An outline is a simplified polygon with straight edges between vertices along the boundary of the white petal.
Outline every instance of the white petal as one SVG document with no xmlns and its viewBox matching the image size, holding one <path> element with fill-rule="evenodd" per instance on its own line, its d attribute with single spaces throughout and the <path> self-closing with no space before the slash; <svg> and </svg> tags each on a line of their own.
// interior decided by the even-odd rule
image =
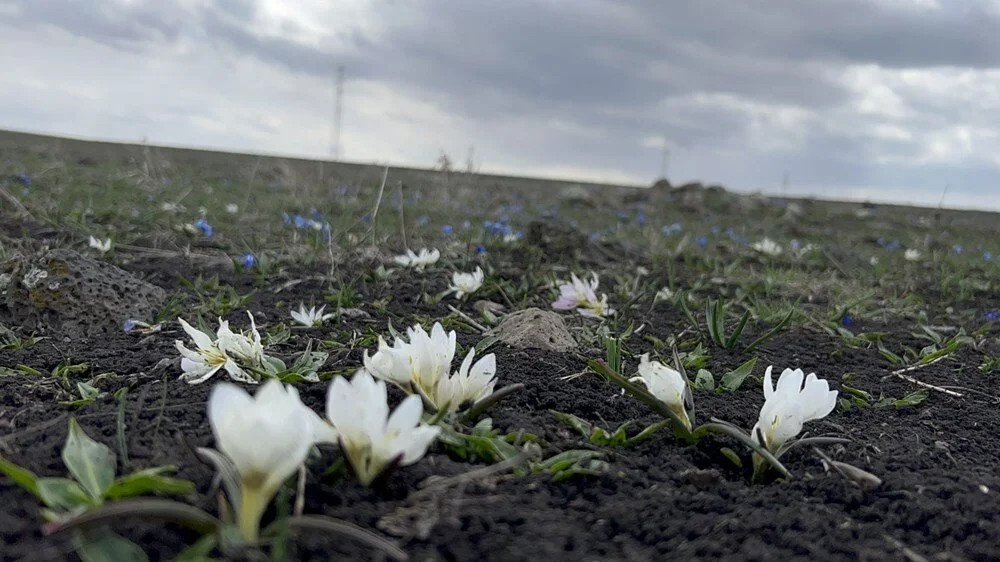
<svg viewBox="0 0 1000 562">
<path fill-rule="evenodd" d="M 208 349 L 213 347 L 214 343 L 208 335 L 196 329 L 189 324 L 182 318 L 178 318 L 178 320 L 184 330 L 196 345 L 200 349 Z"/>
</svg>

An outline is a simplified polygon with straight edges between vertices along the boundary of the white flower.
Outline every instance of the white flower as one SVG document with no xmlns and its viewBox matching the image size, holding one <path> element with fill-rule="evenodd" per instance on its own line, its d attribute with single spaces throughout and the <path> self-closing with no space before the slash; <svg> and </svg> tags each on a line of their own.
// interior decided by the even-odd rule
<svg viewBox="0 0 1000 562">
<path fill-rule="evenodd" d="M 240 498 L 230 498 L 238 512 L 238 523 L 244 538 L 252 542 L 256 541 L 261 515 L 283 482 L 291 476 L 304 461 L 324 422 L 312 411 L 302 404 L 297 391 L 291 386 L 286 387 L 273 379 L 262 385 L 253 398 L 240 388 L 230 383 L 221 383 L 213 389 L 208 404 L 208 415 L 218 450 L 232 462 L 240 478 Z"/>
<path fill-rule="evenodd" d="M 458 371 L 452 375 L 440 378 L 432 393 L 428 396 L 439 410 L 446 407 L 448 411 L 457 411 L 465 408 L 492 394 L 496 383 L 496 363 L 494 354 L 486 355 L 473 365 L 475 348 L 469 350 Z"/>
<path fill-rule="evenodd" d="M 570 282 L 564 283 L 559 286 L 560 292 L 560 296 L 556 301 L 552 303 L 552 308 L 558 310 L 570 310 L 584 305 L 597 300 L 596 293 L 599 283 L 597 275 L 594 272 L 589 283 L 583 281 L 573 273 Z"/>
<path fill-rule="evenodd" d="M 876 266 L 878 265 L 880 260 L 877 256 L 872 256 L 869 261 L 870 265 L 872 266 Z"/>
<path fill-rule="evenodd" d="M 312 307 L 307 311 L 301 302 L 298 311 L 291 311 L 291 317 L 301 325 L 310 327 L 321 326 L 327 320 L 336 316 L 332 313 L 324 314 L 325 306 L 321 306 L 317 311 L 316 307 Z"/>
<path fill-rule="evenodd" d="M 668 287 L 664 287 L 656 293 L 654 298 L 654 302 L 666 301 L 670 301 L 674 299 L 675 293 Z"/>
<path fill-rule="evenodd" d="M 217 343 L 220 348 L 246 365 L 257 367 L 263 365 L 264 355 L 263 346 L 261 342 L 261 337 L 256 327 L 253 315 L 248 311 L 251 327 L 249 334 L 233 332 L 229 327 L 228 321 L 220 320 Z"/>
<path fill-rule="evenodd" d="M 369 359 L 366 350 L 364 358 L 364 367 L 371 374 L 377 378 L 389 381 L 409 391 L 412 385 L 417 385 L 426 395 L 433 390 L 439 379 L 447 376 L 455 353 L 456 335 L 454 331 L 446 333 L 440 323 L 435 323 L 429 335 L 419 324 L 407 329 L 408 342 L 398 336 L 390 348 L 380 336 L 378 351 Z"/>
<path fill-rule="evenodd" d="M 904 258 L 908 261 L 916 261 L 920 260 L 922 255 L 920 251 L 916 249 L 910 249 L 905 250 L 904 254 Z"/>
<path fill-rule="evenodd" d="M 781 246 L 769 238 L 766 237 L 752 244 L 752 249 L 769 256 L 779 256 L 783 251 Z"/>
<path fill-rule="evenodd" d="M 329 389 L 327 401 L 327 415 L 337 434 L 342 451 L 361 483 L 366 486 L 392 468 L 411 464 L 421 459 L 440 431 L 439 427 L 421 424 L 420 420 L 423 410 L 419 396 L 410 396 L 403 400 L 390 417 L 385 383 L 374 379 L 366 372 L 360 371 L 349 381 L 344 377 L 335 378 Z"/>
<path fill-rule="evenodd" d="M 476 270 L 471 273 L 454 272 L 452 278 L 452 285 L 449 289 L 455 292 L 455 299 L 460 299 L 467 295 L 474 293 L 482 286 L 484 278 L 484 274 L 481 268 L 477 266 Z"/>
<path fill-rule="evenodd" d="M 230 203 L 225 206 L 225 208 L 226 212 L 230 214 L 237 214 L 239 211 L 239 206 L 234 203 Z"/>
<path fill-rule="evenodd" d="M 614 313 L 614 309 L 608 306 L 607 301 L 607 295 L 602 294 L 600 299 L 582 304 L 577 310 L 580 314 L 586 317 L 598 319 L 608 316 Z"/>
<path fill-rule="evenodd" d="M 458 372 L 453 375 L 449 375 L 456 348 L 456 335 L 454 331 L 446 333 L 440 323 L 435 323 L 429 335 L 419 324 L 407 330 L 409 342 L 397 337 L 392 348 L 380 337 L 378 351 L 371 357 L 365 352 L 364 369 L 373 376 L 392 383 L 409 393 L 417 393 L 429 400 L 435 408 L 446 408 L 452 412 L 492 393 L 495 382 L 496 363 L 494 354 L 488 354 L 473 365 L 474 349 L 467 355 Z"/>
<path fill-rule="evenodd" d="M 758 430 L 763 435 L 763 446 L 773 453 L 777 453 L 784 443 L 798 435 L 806 422 L 821 419 L 829 414 L 836 405 L 837 391 L 830 391 L 827 380 L 819 379 L 812 372 L 806 377 L 801 369 L 786 369 L 781 373 L 776 388 L 772 382 L 772 366 L 766 369 L 763 385 L 765 403 L 761 409 L 759 419 L 752 432 L 752 436 L 759 441 Z"/>
<path fill-rule="evenodd" d="M 571 281 L 560 285 L 560 297 L 551 304 L 552 308 L 556 310 L 566 310 L 577 309 L 580 314 L 588 317 L 599 318 L 612 314 L 614 310 L 608 307 L 606 294 L 598 298 L 596 293 L 599 283 L 598 276 L 592 272 L 590 282 L 585 282 L 575 275 L 571 273 Z"/>
<path fill-rule="evenodd" d="M 649 361 L 649 353 L 641 355 L 637 375 L 631 380 L 641 380 L 650 394 L 667 405 L 667 406 L 683 423 L 690 432 L 692 426 L 688 412 L 691 401 L 689 388 L 684 376 L 679 372 L 657 361 Z"/>
<path fill-rule="evenodd" d="M 224 369 L 232 379 L 242 382 L 255 383 L 255 379 L 245 372 L 218 342 L 213 340 L 206 334 L 194 328 L 183 319 L 178 317 L 179 323 L 198 348 L 194 351 L 187 349 L 180 340 L 175 341 L 175 346 L 182 355 L 181 366 L 183 373 L 180 378 L 191 384 L 201 383 L 209 379 L 220 369 Z"/>
<path fill-rule="evenodd" d="M 111 250 L 112 242 L 110 238 L 106 238 L 104 241 L 98 239 L 91 235 L 88 242 L 89 247 L 98 250 L 101 254 L 106 253 Z"/>
<path fill-rule="evenodd" d="M 408 249 L 406 254 L 395 256 L 394 260 L 398 265 L 406 267 L 412 267 L 418 269 L 422 269 L 427 266 L 436 263 L 440 257 L 440 252 L 436 249 L 429 251 L 424 247 L 418 254 Z"/>
</svg>

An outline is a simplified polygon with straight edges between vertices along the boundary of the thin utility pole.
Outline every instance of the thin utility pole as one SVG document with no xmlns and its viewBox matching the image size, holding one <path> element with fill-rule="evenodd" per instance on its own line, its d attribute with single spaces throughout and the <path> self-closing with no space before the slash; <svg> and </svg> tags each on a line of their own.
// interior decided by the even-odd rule
<svg viewBox="0 0 1000 562">
<path fill-rule="evenodd" d="M 340 150 L 340 141 L 342 117 L 343 95 L 344 71 L 344 65 L 337 66 L 335 101 L 335 112 L 332 135 L 332 143 L 331 150 L 333 159 L 337 160 L 341 157 Z"/>
</svg>

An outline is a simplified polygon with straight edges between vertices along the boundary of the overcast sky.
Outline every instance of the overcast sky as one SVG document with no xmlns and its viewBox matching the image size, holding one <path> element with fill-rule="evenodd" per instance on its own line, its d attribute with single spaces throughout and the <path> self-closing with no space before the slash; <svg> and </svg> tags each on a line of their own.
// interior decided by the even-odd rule
<svg viewBox="0 0 1000 562">
<path fill-rule="evenodd" d="M 938 204 L 947 185 L 946 206 L 1000 207 L 1000 0 L 693 0 L 684 2 L 411 0 L 0 0 L 0 127 L 96 138 L 322 157 L 331 155 L 335 67 L 345 66 L 341 155 L 346 159 L 430 167 L 443 150 L 461 165 L 471 148 L 482 171 L 647 184 L 659 175 L 664 142 L 670 153 L 668 175 L 673 182 L 699 179 L 739 190 L 778 193 L 800 194 Z"/>
</svg>

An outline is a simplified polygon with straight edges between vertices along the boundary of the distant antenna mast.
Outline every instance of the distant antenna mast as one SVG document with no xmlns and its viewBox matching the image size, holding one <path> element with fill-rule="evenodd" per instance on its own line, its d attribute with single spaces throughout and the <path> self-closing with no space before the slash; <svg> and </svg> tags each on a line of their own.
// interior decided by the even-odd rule
<svg viewBox="0 0 1000 562">
<path fill-rule="evenodd" d="M 663 151 L 662 152 L 660 177 L 663 179 L 667 179 L 667 173 L 669 162 L 670 152 L 668 147 L 666 143 L 666 139 L 664 139 Z"/>
<path fill-rule="evenodd" d="M 337 71 L 335 101 L 335 114 L 334 118 L 331 150 L 333 159 L 336 160 L 340 158 L 340 140 L 342 117 L 343 89 L 344 77 L 344 65 L 339 65 Z"/>
</svg>

